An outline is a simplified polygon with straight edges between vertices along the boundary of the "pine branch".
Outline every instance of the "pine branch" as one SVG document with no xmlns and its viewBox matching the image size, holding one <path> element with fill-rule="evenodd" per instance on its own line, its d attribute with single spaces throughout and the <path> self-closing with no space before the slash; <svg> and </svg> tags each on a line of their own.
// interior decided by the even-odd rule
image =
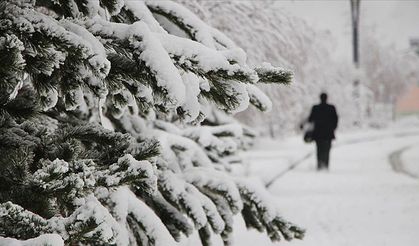
<svg viewBox="0 0 419 246">
<path fill-rule="evenodd" d="M 289 84 L 292 82 L 293 78 L 293 74 L 291 71 L 280 68 L 276 68 L 269 64 L 265 64 L 262 66 L 254 68 L 258 75 L 259 79 L 258 83 L 274 83 L 285 84 Z"/>
</svg>

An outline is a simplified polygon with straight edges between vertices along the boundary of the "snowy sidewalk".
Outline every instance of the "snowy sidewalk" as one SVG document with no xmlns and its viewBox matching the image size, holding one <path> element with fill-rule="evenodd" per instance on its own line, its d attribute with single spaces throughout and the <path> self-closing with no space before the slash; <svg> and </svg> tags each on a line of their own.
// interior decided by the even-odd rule
<svg viewBox="0 0 419 246">
<path fill-rule="evenodd" d="M 369 141 L 356 141 L 352 144 L 342 144 L 331 151 L 331 170 L 327 173 L 316 173 L 314 156 L 305 161 L 276 181 L 270 190 L 277 198 L 277 203 L 285 217 L 307 229 L 307 237 L 302 241 L 287 242 L 278 245 L 343 246 L 347 245 L 356 246 L 379 246 L 391 245 L 414 246 L 418 245 L 419 231 L 419 181 L 406 175 L 394 172 L 388 160 L 390 154 L 395 151 L 411 145 L 419 146 L 419 135 L 410 134 L 405 128 L 405 134 L 390 129 L 385 132 L 367 133 L 360 133 L 359 137 Z M 288 140 L 288 144 L 270 142 L 262 143 L 261 148 L 249 154 L 248 159 L 252 163 L 249 169 L 252 174 L 259 175 L 263 180 L 287 167 L 287 160 L 296 158 L 295 154 L 303 155 L 310 147 L 297 148 L 298 140 Z M 236 231 L 236 245 L 277 245 L 270 242 L 265 236 L 252 231 L 246 231 L 243 224 L 238 220 Z M 340 139 L 349 143 L 351 137 L 347 136 Z M 412 162 L 413 154 L 409 154 L 407 158 Z"/>
<path fill-rule="evenodd" d="M 307 155 L 315 154 L 315 143 L 307 144 L 303 142 L 301 136 L 295 136 L 283 140 L 261 139 L 257 144 L 255 149 L 243 153 L 242 156 L 245 161 L 244 171 L 242 171 L 245 175 L 256 176 L 260 178 L 265 184 L 269 183 L 283 175 L 290 167 L 290 165 L 295 164 L 300 165 L 300 162 L 308 158 L 315 158 Z M 393 138 L 403 138 L 407 136 L 419 135 L 419 128 L 408 126 L 406 127 L 396 126 L 392 128 L 377 130 L 365 129 L 367 130 L 359 130 L 356 132 L 351 132 L 338 135 L 337 141 L 333 141 L 333 148 L 351 144 L 356 144 L 362 142 L 372 142 L 380 139 Z M 315 164 L 313 161 L 313 169 L 315 168 Z"/>
</svg>

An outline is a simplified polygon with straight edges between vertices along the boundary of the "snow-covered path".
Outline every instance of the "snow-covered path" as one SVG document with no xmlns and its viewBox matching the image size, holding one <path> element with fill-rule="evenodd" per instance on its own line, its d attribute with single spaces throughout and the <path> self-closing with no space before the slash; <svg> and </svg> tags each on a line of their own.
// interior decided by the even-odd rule
<svg viewBox="0 0 419 246">
<path fill-rule="evenodd" d="M 271 186 L 270 190 L 276 198 L 277 203 L 285 217 L 307 229 L 307 234 L 305 240 L 279 244 L 280 245 L 342 246 L 346 245 L 357 246 L 379 246 L 391 245 L 414 246 L 419 245 L 419 180 L 393 171 L 388 159 L 391 153 L 406 146 L 419 144 L 419 136 L 414 134 L 401 137 L 385 137 L 371 141 L 342 145 L 332 149 L 330 172 L 323 172 L 319 173 L 314 170 L 315 164 L 314 156 L 303 162 L 296 168 L 280 178 Z M 254 161 L 250 169 L 264 178 L 277 171 L 272 162 L 283 163 L 284 156 L 276 153 L 281 152 L 280 147 L 276 150 L 270 142 L 263 159 L 260 151 L 253 152 Z M 236 236 L 237 245 L 277 245 L 270 242 L 266 237 L 255 232 L 246 231 L 239 220 Z M 261 171 L 263 167 L 271 166 L 270 170 Z M 300 153 L 306 153 L 307 149 L 303 149 Z M 277 169 L 284 168 L 278 165 Z M 259 163 L 259 167 L 253 167 Z"/>
</svg>

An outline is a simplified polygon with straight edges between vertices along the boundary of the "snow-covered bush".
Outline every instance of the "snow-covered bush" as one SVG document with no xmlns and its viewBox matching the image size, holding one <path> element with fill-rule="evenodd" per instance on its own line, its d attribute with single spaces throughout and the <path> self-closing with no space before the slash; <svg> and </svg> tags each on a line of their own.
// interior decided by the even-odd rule
<svg viewBox="0 0 419 246">
<path fill-rule="evenodd" d="M 197 231 L 203 244 L 209 245 L 213 234 L 220 234 L 226 245 L 230 246 L 234 214 L 241 214 L 248 227 L 263 231 L 273 240 L 303 238 L 304 231 L 281 217 L 267 194 L 241 178 L 230 176 L 226 170 L 235 159 L 237 151 L 247 146 L 252 133 L 235 122 L 219 117 L 220 112 L 212 110 L 211 104 L 228 113 L 243 111 L 250 103 L 262 110 L 270 109 L 271 102 L 255 85 L 259 83 L 289 84 L 292 75 L 289 71 L 266 64 L 259 66 L 248 66 L 245 52 L 219 31 L 209 26 L 181 5 L 170 1 L 78 0 L 63 1 L 33 0 L 3 0 L 0 6 L 0 244 L 22 245 L 170 245 Z"/>
</svg>

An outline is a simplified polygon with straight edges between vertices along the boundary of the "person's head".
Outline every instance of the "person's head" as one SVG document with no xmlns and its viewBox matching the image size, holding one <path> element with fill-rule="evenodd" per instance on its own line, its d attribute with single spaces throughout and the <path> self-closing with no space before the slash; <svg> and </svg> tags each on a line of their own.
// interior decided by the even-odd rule
<svg viewBox="0 0 419 246">
<path fill-rule="evenodd" d="M 327 101 L 327 97 L 328 97 L 326 93 L 321 93 L 320 96 L 321 103 L 326 103 Z"/>
</svg>

